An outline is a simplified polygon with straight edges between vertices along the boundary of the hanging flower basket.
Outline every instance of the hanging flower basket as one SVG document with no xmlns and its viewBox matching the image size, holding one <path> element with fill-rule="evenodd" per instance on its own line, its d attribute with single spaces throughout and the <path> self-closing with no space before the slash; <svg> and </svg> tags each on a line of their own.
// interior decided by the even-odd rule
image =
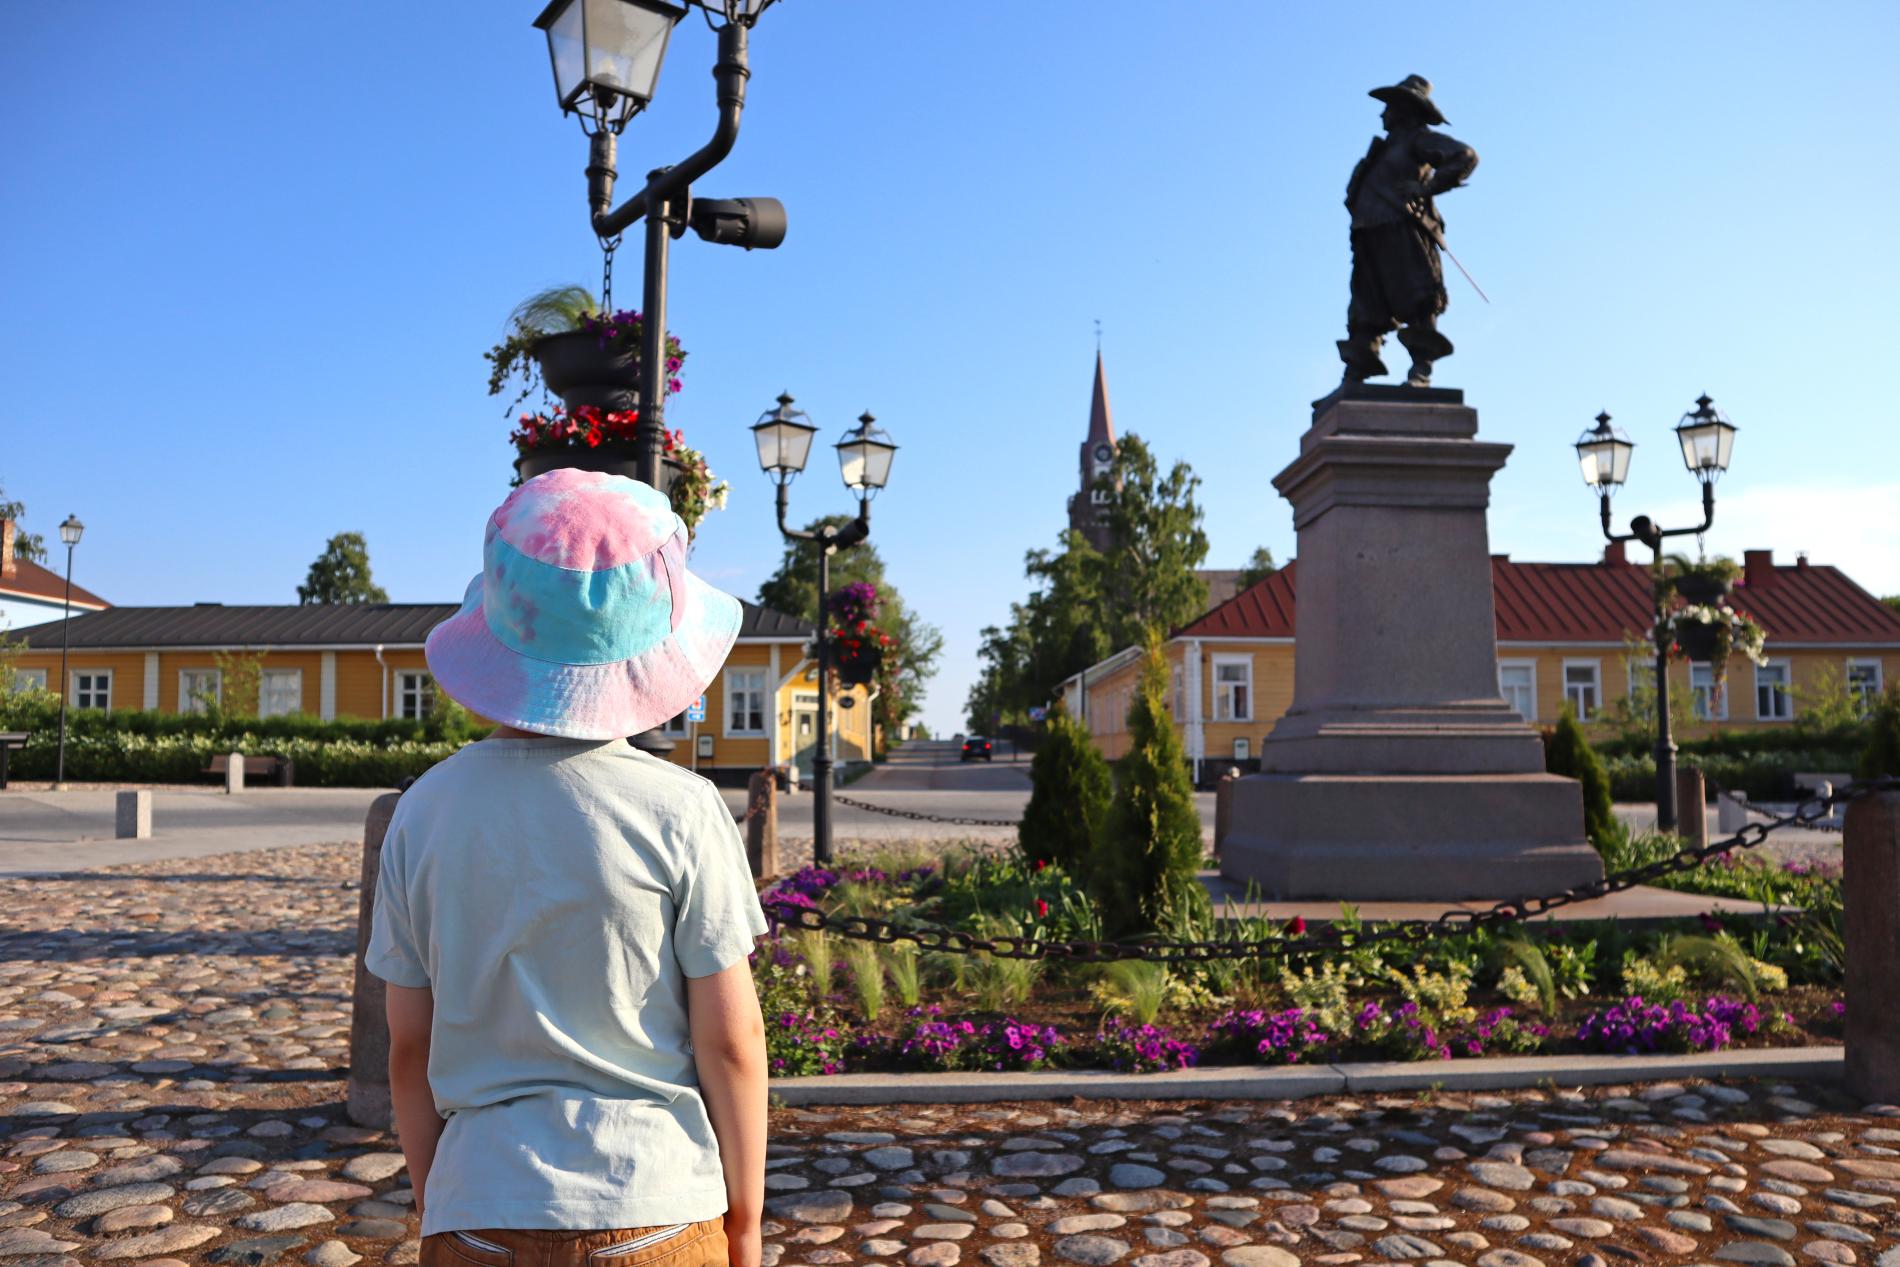
<svg viewBox="0 0 1900 1267">
<path fill-rule="evenodd" d="M 846 686 L 867 685 L 874 681 L 883 661 L 883 647 L 868 638 L 842 633 L 834 636 L 835 659 L 839 681 Z"/>
<path fill-rule="evenodd" d="M 604 340 L 593 330 L 575 330 L 543 336 L 531 346 L 531 353 L 539 368 L 543 382 L 571 412 L 587 406 L 608 411 L 632 411 L 638 409 L 641 361 L 637 342 L 630 340 Z"/>
<path fill-rule="evenodd" d="M 1765 634 L 1761 626 L 1728 604 L 1692 604 L 1679 609 L 1667 618 L 1669 635 L 1677 652 L 1689 661 L 1710 663 L 1715 683 L 1724 682 L 1727 663 L 1731 655 L 1739 653 L 1758 665 L 1764 663 Z"/>
<path fill-rule="evenodd" d="M 1694 605 L 1714 605 L 1730 595 L 1733 587 L 1732 580 L 1710 575 L 1690 573 L 1678 576 L 1673 581 L 1675 591 L 1687 603 Z"/>
<path fill-rule="evenodd" d="M 1718 627 L 1713 624 L 1687 623 L 1677 625 L 1674 634 L 1675 643 L 1683 658 L 1695 662 L 1707 662 L 1712 660 L 1718 644 Z"/>
</svg>

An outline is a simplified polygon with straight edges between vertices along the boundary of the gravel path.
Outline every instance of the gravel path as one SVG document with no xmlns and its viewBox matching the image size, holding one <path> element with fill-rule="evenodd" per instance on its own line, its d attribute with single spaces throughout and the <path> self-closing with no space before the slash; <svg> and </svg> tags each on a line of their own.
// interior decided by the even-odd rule
<svg viewBox="0 0 1900 1267">
<path fill-rule="evenodd" d="M 912 1267 L 1214 1267 L 1406 1262 L 1504 1267 L 1646 1263 L 1900 1263 L 1900 1109 L 1856 1106 L 1826 1087 L 1685 1085 L 1266 1104 L 1098 1103 L 774 1111 L 766 1267 L 884 1262 Z M 91 1263 L 349 1266 L 361 1260 L 413 1264 L 419 1254 L 410 1193 L 393 1140 L 343 1119 L 356 847 L 300 847 L 0 885 L 0 1267 L 79 1267 Z"/>
</svg>

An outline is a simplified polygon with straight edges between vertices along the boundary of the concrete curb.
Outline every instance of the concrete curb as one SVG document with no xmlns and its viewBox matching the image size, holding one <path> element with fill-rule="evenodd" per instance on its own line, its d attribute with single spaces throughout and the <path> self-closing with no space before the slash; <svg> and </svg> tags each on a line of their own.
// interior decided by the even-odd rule
<svg viewBox="0 0 1900 1267">
<path fill-rule="evenodd" d="M 1248 1099 L 1288 1100 L 1339 1094 L 1392 1093 L 1434 1089 L 1469 1091 L 1521 1089 L 1550 1083 L 1562 1087 L 1688 1079 L 1757 1078 L 1834 1081 L 1842 1077 L 1843 1048 L 1746 1050 L 1690 1055 L 1505 1057 L 1405 1063 L 1371 1063 L 1260 1068 L 1242 1066 L 1201 1068 L 1142 1075 L 1093 1070 L 1040 1072 L 869 1074 L 773 1078 L 771 1093 L 786 1106 L 977 1103 L 1084 1098 L 1149 1100 Z"/>
</svg>

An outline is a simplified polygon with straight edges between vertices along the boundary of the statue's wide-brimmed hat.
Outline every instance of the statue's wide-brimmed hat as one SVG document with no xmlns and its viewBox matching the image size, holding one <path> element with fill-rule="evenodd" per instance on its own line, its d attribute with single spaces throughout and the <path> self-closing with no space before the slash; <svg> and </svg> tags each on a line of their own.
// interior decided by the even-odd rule
<svg viewBox="0 0 1900 1267">
<path fill-rule="evenodd" d="M 1431 98 L 1431 83 L 1422 76 L 1413 74 L 1405 77 L 1399 84 L 1370 90 L 1369 96 L 1387 103 L 1399 102 L 1416 108 L 1431 123 L 1444 125 L 1447 121 Z"/>
<path fill-rule="evenodd" d="M 459 612 L 430 631 L 426 641 L 426 661 L 442 691 L 488 720 L 543 734 L 601 740 L 639 734 L 687 710 L 719 672 L 740 630 L 742 604 L 686 570 L 687 529 L 664 495 L 643 483 L 619 475 L 563 468 L 523 482 L 490 517 L 485 534 L 483 571 L 471 581 Z"/>
</svg>

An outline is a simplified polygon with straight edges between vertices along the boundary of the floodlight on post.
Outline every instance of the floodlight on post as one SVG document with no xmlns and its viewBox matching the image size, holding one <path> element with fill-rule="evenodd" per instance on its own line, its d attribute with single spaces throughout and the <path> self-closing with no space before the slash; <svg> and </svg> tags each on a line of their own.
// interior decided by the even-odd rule
<svg viewBox="0 0 1900 1267">
<path fill-rule="evenodd" d="M 668 0 L 552 0 L 534 24 L 546 32 L 559 103 L 563 111 L 578 114 L 585 130 L 616 133 L 653 98 L 672 30 L 688 11 Z"/>
<path fill-rule="evenodd" d="M 1715 483 L 1729 466 L 1737 428 L 1714 407 L 1710 397 L 1703 393 L 1696 401 L 1696 408 L 1685 413 L 1675 428 L 1686 466 L 1706 487 Z"/>
<path fill-rule="evenodd" d="M 804 411 L 793 408 L 793 396 L 783 392 L 777 399 L 777 407 L 764 413 L 750 429 L 754 436 L 761 467 L 781 488 L 803 470 L 807 462 L 811 445 L 818 428 L 810 424 L 808 416 Z"/>
<path fill-rule="evenodd" d="M 60 671 L 60 705 L 56 770 L 54 785 L 56 790 L 64 790 L 64 756 L 66 747 L 68 702 L 72 687 L 69 665 L 71 593 L 74 549 L 83 537 L 84 525 L 75 515 L 70 514 L 58 527 L 59 535 L 68 552 L 63 604 L 61 666 Z"/>
<path fill-rule="evenodd" d="M 868 411 L 860 416 L 857 428 L 849 433 L 834 446 L 838 454 L 843 482 L 863 499 L 868 500 L 886 485 L 897 446 L 891 442 L 887 433 L 875 425 L 875 419 Z"/>
</svg>

